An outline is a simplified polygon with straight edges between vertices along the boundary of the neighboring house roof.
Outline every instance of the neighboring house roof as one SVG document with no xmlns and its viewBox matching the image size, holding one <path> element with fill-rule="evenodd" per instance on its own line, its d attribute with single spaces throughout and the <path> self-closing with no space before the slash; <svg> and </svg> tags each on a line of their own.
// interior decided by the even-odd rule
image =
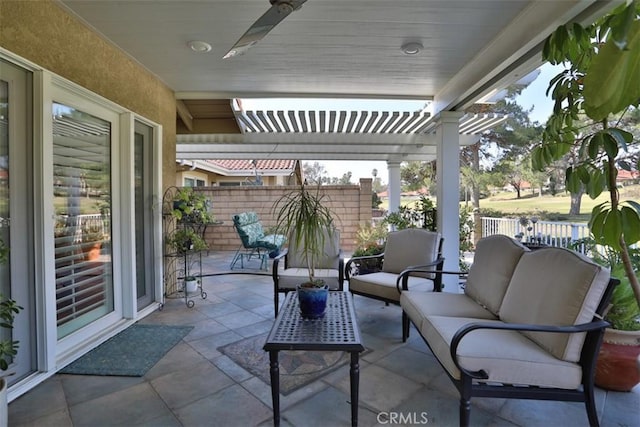
<svg viewBox="0 0 640 427">
<path fill-rule="evenodd" d="M 255 168 L 259 171 L 268 171 L 285 170 L 291 172 L 295 168 L 296 160 L 284 160 L 269 159 L 265 160 L 255 160 Z M 223 160 L 208 160 L 208 162 L 217 165 L 222 168 L 230 170 L 241 170 L 245 171 L 254 169 L 254 160 L 229 160 L 225 159 Z"/>
<path fill-rule="evenodd" d="M 244 176 L 253 175 L 257 172 L 261 176 L 287 176 L 293 173 L 296 169 L 299 160 L 279 160 L 275 159 L 259 160 L 232 160 L 226 159 L 224 160 L 176 160 L 180 165 L 189 167 L 191 170 L 198 169 L 224 176 Z"/>
<path fill-rule="evenodd" d="M 616 180 L 618 181 L 622 181 L 640 179 L 640 171 L 634 171 L 620 170 L 619 168 Z"/>
</svg>

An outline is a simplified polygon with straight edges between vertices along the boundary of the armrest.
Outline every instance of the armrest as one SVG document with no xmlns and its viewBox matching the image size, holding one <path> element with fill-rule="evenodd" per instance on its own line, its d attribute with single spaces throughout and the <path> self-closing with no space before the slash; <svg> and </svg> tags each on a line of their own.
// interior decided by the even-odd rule
<svg viewBox="0 0 640 427">
<path fill-rule="evenodd" d="M 433 273 L 437 275 L 434 281 L 434 291 L 440 291 L 442 287 L 442 275 L 444 272 L 440 270 L 445 260 L 445 257 L 439 257 L 435 260 L 428 264 L 417 266 L 410 266 L 408 267 L 400 273 L 396 281 L 396 286 L 399 293 L 405 290 L 408 290 L 408 278 L 413 273 Z"/>
<path fill-rule="evenodd" d="M 385 253 L 381 253 L 383 254 L 364 256 L 354 257 L 350 258 L 348 262 L 346 263 L 345 268 L 346 280 L 349 280 L 351 275 L 350 272 L 353 263 L 365 260 L 370 260 L 383 259 Z"/>
<path fill-rule="evenodd" d="M 466 335 L 475 330 L 482 329 L 521 331 L 527 331 L 557 333 L 580 333 L 604 329 L 610 326 L 609 322 L 602 320 L 595 320 L 584 324 L 565 326 L 524 324 L 508 323 L 496 323 L 476 322 L 467 324 L 457 330 L 452 339 L 450 350 L 450 354 L 455 365 L 462 373 L 476 379 L 488 380 L 488 375 L 485 370 L 473 371 L 469 371 L 461 367 L 457 358 L 457 349 L 461 341 Z"/>
<path fill-rule="evenodd" d="M 278 277 L 278 265 L 281 259 L 284 259 L 288 252 L 288 248 L 283 248 L 277 256 L 273 258 L 272 269 L 272 275 L 274 283 L 277 283 Z"/>
</svg>

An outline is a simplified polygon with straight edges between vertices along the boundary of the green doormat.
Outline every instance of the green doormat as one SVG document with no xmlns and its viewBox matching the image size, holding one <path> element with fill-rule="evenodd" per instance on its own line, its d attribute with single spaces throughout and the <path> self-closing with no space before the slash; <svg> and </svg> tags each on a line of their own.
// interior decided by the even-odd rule
<svg viewBox="0 0 640 427">
<path fill-rule="evenodd" d="M 344 365 L 350 361 L 349 353 L 333 351 L 279 351 L 280 393 L 285 396 Z M 260 379 L 266 384 L 270 384 L 269 364 L 269 354 L 263 348 L 267 335 L 263 334 L 235 342 L 218 348 L 223 353 L 239 365 Z"/>
<path fill-rule="evenodd" d="M 175 326 L 161 325 L 135 324 L 103 343 L 63 369 L 58 373 L 69 374 L 113 376 L 133 376 L 138 377 L 142 376 L 152 367 L 172 348 L 194 328 L 190 326 Z"/>
</svg>

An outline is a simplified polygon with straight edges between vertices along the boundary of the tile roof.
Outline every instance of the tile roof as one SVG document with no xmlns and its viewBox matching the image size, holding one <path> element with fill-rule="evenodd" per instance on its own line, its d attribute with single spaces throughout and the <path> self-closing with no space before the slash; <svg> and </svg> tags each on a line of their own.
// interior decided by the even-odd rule
<svg viewBox="0 0 640 427">
<path fill-rule="evenodd" d="M 265 160 L 256 160 L 256 170 L 294 170 L 296 160 L 287 160 L 267 159 Z M 211 163 L 228 170 L 253 170 L 254 166 L 252 160 L 232 160 L 223 159 L 219 160 L 207 160 Z"/>
</svg>

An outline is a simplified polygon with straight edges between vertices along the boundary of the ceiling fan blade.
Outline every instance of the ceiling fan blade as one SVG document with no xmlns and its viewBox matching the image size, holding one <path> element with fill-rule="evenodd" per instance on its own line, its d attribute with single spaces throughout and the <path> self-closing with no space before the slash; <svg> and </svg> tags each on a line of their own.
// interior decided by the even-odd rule
<svg viewBox="0 0 640 427">
<path fill-rule="evenodd" d="M 241 55 L 245 53 L 250 48 L 269 33 L 272 29 L 292 12 L 300 8 L 307 0 L 270 0 L 272 5 L 270 9 L 261 16 L 240 38 L 223 58 L 226 59 Z"/>
</svg>

